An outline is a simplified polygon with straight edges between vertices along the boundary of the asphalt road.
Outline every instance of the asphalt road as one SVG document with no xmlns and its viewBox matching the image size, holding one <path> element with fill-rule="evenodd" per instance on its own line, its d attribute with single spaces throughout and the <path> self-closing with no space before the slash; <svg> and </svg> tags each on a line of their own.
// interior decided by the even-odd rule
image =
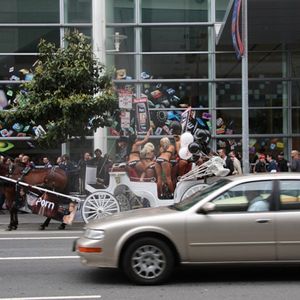
<svg viewBox="0 0 300 300">
<path fill-rule="evenodd" d="M 81 265 L 75 253 L 71 251 L 73 240 L 81 234 L 83 223 L 77 223 L 63 231 L 56 230 L 58 223 L 53 222 L 47 231 L 37 231 L 37 224 L 42 220 L 35 216 L 21 215 L 20 219 L 24 222 L 17 231 L 5 232 L 5 216 L 0 215 L 0 299 L 24 300 L 79 299 L 107 299 L 111 300 L 120 299 L 147 299 L 151 300 L 162 299 L 231 299 L 298 299 L 300 292 L 300 267 L 221 267 L 211 266 L 183 267 L 176 270 L 169 283 L 161 286 L 148 287 L 131 285 L 119 270 L 104 270 L 86 267 Z"/>
</svg>

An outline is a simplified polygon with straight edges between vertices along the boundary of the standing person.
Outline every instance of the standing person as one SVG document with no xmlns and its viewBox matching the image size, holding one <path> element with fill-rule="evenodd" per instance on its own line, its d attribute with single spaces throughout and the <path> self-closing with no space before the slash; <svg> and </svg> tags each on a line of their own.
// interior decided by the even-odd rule
<svg viewBox="0 0 300 300">
<path fill-rule="evenodd" d="M 284 157 L 284 153 L 282 152 L 280 152 L 277 157 L 278 172 L 288 172 L 288 162 Z"/>
<path fill-rule="evenodd" d="M 91 156 L 89 152 L 85 152 L 82 159 L 80 159 L 78 163 L 79 177 L 79 190 L 80 194 L 84 194 L 85 192 L 85 183 L 86 171 L 86 167 L 88 163 L 91 159 Z"/>
<path fill-rule="evenodd" d="M 291 159 L 292 157 L 291 164 L 291 171 L 294 172 L 300 172 L 300 163 L 299 152 L 296 150 L 292 150 L 291 153 Z"/>
<path fill-rule="evenodd" d="M 223 159 L 224 165 L 223 163 L 224 167 L 225 168 L 230 170 L 230 171 L 227 176 L 232 175 L 234 171 L 234 167 L 233 162 L 230 157 L 227 156 L 225 149 L 222 148 L 218 150 L 218 152 L 219 156 Z"/>
<path fill-rule="evenodd" d="M 62 157 L 62 161 L 60 165 L 61 168 L 64 169 L 68 177 L 67 191 L 68 193 L 74 191 L 75 189 L 74 184 L 75 176 L 77 171 L 73 163 L 72 163 L 68 154 L 64 154 Z"/>
<path fill-rule="evenodd" d="M 232 175 L 242 175 L 242 171 L 241 164 L 240 160 L 238 159 L 234 151 L 231 151 L 229 154 L 230 159 L 233 161 L 234 172 L 233 170 Z"/>
<path fill-rule="evenodd" d="M 268 163 L 266 167 L 267 171 L 270 172 L 277 172 L 277 163 L 274 158 L 273 155 L 269 154 L 268 153 L 266 159 Z"/>
<path fill-rule="evenodd" d="M 117 146 L 116 161 L 118 163 L 126 162 L 128 159 L 129 150 L 128 147 L 128 137 L 124 136 L 121 136 L 117 142 Z"/>
<path fill-rule="evenodd" d="M 256 163 L 255 164 L 254 169 L 254 173 L 260 173 L 267 172 L 266 165 L 266 161 L 265 156 L 264 154 L 260 154 L 258 159 Z"/>
<path fill-rule="evenodd" d="M 130 144 L 130 151 L 128 159 L 128 164 L 129 174 L 132 174 L 134 178 L 135 177 L 139 177 L 142 175 L 143 171 L 143 164 L 142 164 L 140 155 L 141 147 L 148 142 L 151 131 L 151 129 L 149 129 L 147 133 L 143 139 L 139 140 L 135 134 L 130 136 L 129 140 Z"/>
<path fill-rule="evenodd" d="M 171 174 L 172 168 L 172 166 L 170 160 L 174 155 L 175 153 L 175 146 L 171 144 L 171 143 L 168 137 L 165 137 L 160 140 L 160 153 L 157 159 L 156 158 L 155 168 L 157 179 L 157 183 L 158 197 L 161 198 L 167 197 L 168 198 L 173 198 L 174 187 Z M 168 190 L 168 195 L 164 194 L 163 191 L 163 185 L 164 181 L 166 183 Z"/>
<path fill-rule="evenodd" d="M 96 174 L 97 182 L 101 184 L 104 184 L 105 180 L 105 171 L 106 173 L 105 164 L 105 159 L 102 155 L 102 151 L 98 148 L 94 151 L 95 157 L 91 159 L 91 164 L 95 165 L 97 167 Z"/>
<path fill-rule="evenodd" d="M 52 168 L 52 165 L 49 159 L 47 159 L 49 158 L 45 156 L 44 158 L 43 156 L 43 160 L 44 168 L 49 169 L 47 168 Z"/>
</svg>

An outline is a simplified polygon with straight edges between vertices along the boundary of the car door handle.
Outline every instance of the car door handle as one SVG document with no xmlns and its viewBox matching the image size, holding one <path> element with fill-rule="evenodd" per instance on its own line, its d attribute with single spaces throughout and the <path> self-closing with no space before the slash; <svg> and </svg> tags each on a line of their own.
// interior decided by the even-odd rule
<svg viewBox="0 0 300 300">
<path fill-rule="evenodd" d="M 271 221 L 271 219 L 257 219 L 256 222 L 259 223 L 267 223 Z"/>
</svg>

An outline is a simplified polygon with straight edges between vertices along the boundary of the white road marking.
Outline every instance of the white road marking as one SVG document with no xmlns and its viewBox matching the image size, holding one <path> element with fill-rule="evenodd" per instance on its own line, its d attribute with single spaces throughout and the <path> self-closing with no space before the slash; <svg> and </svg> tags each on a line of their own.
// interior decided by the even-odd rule
<svg viewBox="0 0 300 300">
<path fill-rule="evenodd" d="M 24 235 L 28 234 L 29 235 L 42 235 L 42 236 L 46 235 L 57 234 L 61 235 L 66 234 L 76 234 L 83 233 L 83 230 L 73 230 L 63 231 L 59 230 L 49 231 L 42 231 L 38 230 L 34 231 L 18 231 L 8 231 L 4 230 L 1 232 L 0 230 L 0 236 L 5 235 L 14 235 L 12 236 Z"/>
<path fill-rule="evenodd" d="M 69 239 L 75 239 L 79 237 L 77 236 L 66 236 L 64 237 L 14 237 L 0 238 L 0 240 L 57 240 L 62 239 L 60 240 Z"/>
<path fill-rule="evenodd" d="M 68 299 L 100 299 L 101 297 L 101 295 L 87 295 L 83 296 L 58 296 L 40 297 L 31 297 L 13 298 L 0 298 L 0 300 L 45 300 Z"/>
<path fill-rule="evenodd" d="M 43 260 L 60 259 L 79 259 L 79 256 L 71 255 L 73 256 L 48 256 L 40 257 L 42 256 L 25 257 L 0 257 L 0 261 L 3 260 Z M 0 299 L 1 300 L 1 297 Z"/>
</svg>

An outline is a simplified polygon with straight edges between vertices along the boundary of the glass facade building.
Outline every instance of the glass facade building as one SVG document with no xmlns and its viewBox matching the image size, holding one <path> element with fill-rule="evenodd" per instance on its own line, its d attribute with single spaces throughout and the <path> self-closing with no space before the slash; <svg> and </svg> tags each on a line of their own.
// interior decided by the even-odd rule
<svg viewBox="0 0 300 300">
<path fill-rule="evenodd" d="M 231 25 L 230 13 L 233 0 L 99 0 L 103 11 L 99 12 L 105 24 L 105 65 L 122 71 L 122 76 L 116 76 L 115 81 L 116 87 L 130 89 L 139 97 L 145 95 L 149 99 L 150 115 L 155 127 L 153 141 L 158 141 L 161 135 L 168 134 L 168 121 L 175 120 L 187 106 L 191 106 L 198 116 L 209 113 L 212 134 L 211 147 L 215 150 L 221 147 L 241 151 L 242 143 L 242 64 L 236 57 L 231 41 L 230 31 L 225 29 Z M 250 162 L 256 152 L 262 150 L 275 155 L 283 151 L 287 158 L 291 149 L 300 149 L 300 41 L 296 36 L 288 38 L 270 34 L 265 36 L 258 30 L 250 31 L 251 21 L 255 20 L 260 11 L 251 8 L 251 0 L 248 0 L 249 6 L 249 66 L 249 144 Z M 37 58 L 36 47 L 40 37 L 62 46 L 65 29 L 76 28 L 91 37 L 95 24 L 100 21 L 93 14 L 93 0 L 0 0 L 1 7 L 0 12 L 0 87 L 12 100 L 22 79 L 20 75 L 9 71 L 30 68 Z M 112 130 L 107 129 L 107 150 L 114 149 L 116 137 Z M 121 41 L 119 52 L 114 50 L 114 35 L 117 33 L 127 38 Z M 69 149 L 71 154 L 82 149 L 71 144 Z M 83 147 L 92 147 L 92 136 Z M 281 1 L 277 0 L 273 6 L 280 5 Z M 289 18 L 286 13 L 281 18 Z M 297 9 L 291 6 L 290 12 Z M 39 151 L 37 148 L 29 151 Z"/>
</svg>

